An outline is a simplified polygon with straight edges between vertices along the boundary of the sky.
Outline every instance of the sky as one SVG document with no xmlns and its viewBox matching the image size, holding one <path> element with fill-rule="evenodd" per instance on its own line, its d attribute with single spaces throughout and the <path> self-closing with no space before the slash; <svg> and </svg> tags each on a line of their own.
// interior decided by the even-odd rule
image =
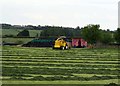
<svg viewBox="0 0 120 86">
<path fill-rule="evenodd" d="M 119 0 L 118 9 L 118 16 L 119 14 L 118 19 L 118 26 L 120 29 L 120 2 Z"/>
<path fill-rule="evenodd" d="M 83 27 L 89 24 L 100 24 L 100 29 L 104 29 L 105 30 L 109 29 L 112 30 L 116 30 L 118 27 L 118 4 L 119 0 L 0 0 L 0 14 L 0 23 L 6 23 L 14 25 L 39 25 L 43 26 L 46 25 L 55 26 L 72 27 L 74 28 L 78 26 L 81 27 Z"/>
</svg>

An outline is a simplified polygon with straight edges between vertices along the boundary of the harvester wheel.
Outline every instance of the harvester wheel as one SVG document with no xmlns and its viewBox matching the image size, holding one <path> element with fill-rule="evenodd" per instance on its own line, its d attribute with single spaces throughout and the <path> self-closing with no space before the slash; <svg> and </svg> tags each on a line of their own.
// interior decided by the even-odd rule
<svg viewBox="0 0 120 86">
<path fill-rule="evenodd" d="M 65 49 L 68 49 L 68 46 L 65 46 Z"/>
<path fill-rule="evenodd" d="M 61 47 L 62 50 L 65 50 L 65 47 Z"/>
</svg>

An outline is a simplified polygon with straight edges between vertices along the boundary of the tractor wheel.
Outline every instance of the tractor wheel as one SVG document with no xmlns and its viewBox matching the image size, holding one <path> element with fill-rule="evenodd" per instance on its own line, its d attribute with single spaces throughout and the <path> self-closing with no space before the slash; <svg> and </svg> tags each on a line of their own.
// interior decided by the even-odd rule
<svg viewBox="0 0 120 86">
<path fill-rule="evenodd" d="M 62 50 L 65 50 L 65 47 L 61 47 Z"/>
<path fill-rule="evenodd" d="M 65 46 L 65 49 L 69 49 L 69 47 L 67 46 Z"/>
</svg>

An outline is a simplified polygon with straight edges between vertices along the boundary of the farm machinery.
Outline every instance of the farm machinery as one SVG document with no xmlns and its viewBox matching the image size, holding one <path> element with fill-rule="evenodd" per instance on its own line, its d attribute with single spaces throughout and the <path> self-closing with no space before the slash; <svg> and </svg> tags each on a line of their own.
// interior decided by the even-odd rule
<svg viewBox="0 0 120 86">
<path fill-rule="evenodd" d="M 72 48 L 71 47 L 71 43 L 68 38 L 64 37 L 66 36 L 62 36 L 58 38 L 57 37 L 57 41 L 56 39 L 53 46 L 53 49 L 62 49 L 63 50 Z"/>
<path fill-rule="evenodd" d="M 82 48 L 87 47 L 87 43 L 84 39 L 80 38 L 70 38 L 63 36 L 61 36 L 57 38 L 40 38 L 34 39 L 27 43 L 22 45 L 24 47 L 52 47 L 54 49 L 62 49 L 60 50 L 70 49 L 71 47 L 76 48 Z"/>
</svg>

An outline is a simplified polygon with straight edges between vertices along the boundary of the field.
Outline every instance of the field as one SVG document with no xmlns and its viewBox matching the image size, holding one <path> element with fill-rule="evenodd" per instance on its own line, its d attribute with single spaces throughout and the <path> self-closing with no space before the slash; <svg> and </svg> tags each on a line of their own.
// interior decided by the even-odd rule
<svg viewBox="0 0 120 86">
<path fill-rule="evenodd" d="M 120 70 L 119 68 L 120 66 L 118 62 L 119 61 L 118 54 L 118 49 L 111 49 L 113 48 L 107 49 L 89 49 L 85 48 L 83 49 L 77 48 L 73 48 L 69 50 L 53 50 L 50 48 L 32 48 L 9 46 L 5 46 L 3 47 L 2 56 L 2 72 L 3 70 L 2 79 L 3 80 L 2 83 L 5 84 L 105 84 L 114 83 L 118 84 L 118 80 L 120 80 L 120 76 L 118 75 Z"/>
<path fill-rule="evenodd" d="M 23 44 L 29 42 L 35 38 L 2 38 L 2 42 L 3 41 L 7 43 L 14 43 Z"/>
<path fill-rule="evenodd" d="M 2 29 L 2 33 L 3 37 L 5 35 L 10 35 L 17 36 L 18 33 L 22 31 L 22 29 Z M 37 33 L 39 37 L 40 36 L 41 30 L 29 30 L 30 37 L 36 37 Z"/>
<path fill-rule="evenodd" d="M 14 43 L 23 44 L 28 42 L 32 40 L 34 38 L 20 38 L 8 37 L 4 37 L 6 38 L 2 38 L 2 42 L 3 41 L 7 43 Z M 21 29 L 3 29 L 0 34 L 1 35 L 3 36 L 8 35 L 12 35 L 16 37 L 18 33 L 22 31 Z M 30 37 L 36 37 L 37 33 L 39 37 L 42 30 L 29 30 Z M 0 30 L 1 30 L 1 29 L 0 28 Z"/>
</svg>

